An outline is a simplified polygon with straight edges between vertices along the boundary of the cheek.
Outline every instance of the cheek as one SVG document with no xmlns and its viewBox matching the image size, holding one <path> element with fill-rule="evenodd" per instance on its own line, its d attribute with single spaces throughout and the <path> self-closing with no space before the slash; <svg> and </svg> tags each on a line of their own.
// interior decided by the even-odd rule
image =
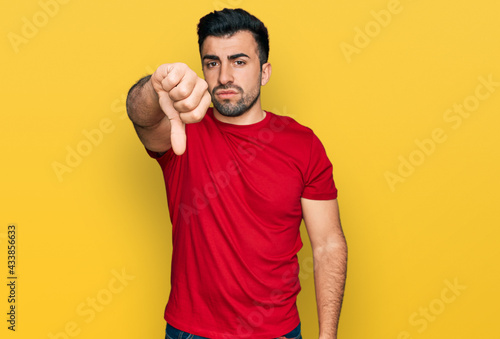
<svg viewBox="0 0 500 339">
<path fill-rule="evenodd" d="M 205 76 L 205 81 L 207 82 L 208 88 L 208 90 L 211 94 L 216 84 L 217 86 L 217 81 L 212 78 L 214 77 L 209 76 Z"/>
<path fill-rule="evenodd" d="M 258 84 L 259 87 L 261 84 L 261 71 L 259 66 L 257 66 L 252 69 L 251 81 L 253 85 Z"/>
<path fill-rule="evenodd" d="M 209 69 L 205 69 L 205 66 L 203 69 L 203 74 L 204 78 L 207 83 L 212 82 L 216 77 L 216 72 L 214 72 L 214 70 Z"/>
</svg>

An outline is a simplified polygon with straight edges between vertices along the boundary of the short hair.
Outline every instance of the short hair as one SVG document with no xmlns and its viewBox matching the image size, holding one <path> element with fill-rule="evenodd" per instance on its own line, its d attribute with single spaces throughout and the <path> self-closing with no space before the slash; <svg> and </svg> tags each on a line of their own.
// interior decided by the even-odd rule
<svg viewBox="0 0 500 339">
<path fill-rule="evenodd" d="M 220 11 L 215 11 L 208 14 L 201 18 L 197 26 L 199 50 L 201 55 L 201 51 L 203 43 L 208 36 L 222 37 L 227 36 L 231 36 L 240 31 L 249 31 L 253 35 L 258 47 L 259 58 L 261 66 L 267 62 L 270 49 L 268 31 L 263 22 L 243 9 L 230 9 L 226 8 Z"/>
</svg>

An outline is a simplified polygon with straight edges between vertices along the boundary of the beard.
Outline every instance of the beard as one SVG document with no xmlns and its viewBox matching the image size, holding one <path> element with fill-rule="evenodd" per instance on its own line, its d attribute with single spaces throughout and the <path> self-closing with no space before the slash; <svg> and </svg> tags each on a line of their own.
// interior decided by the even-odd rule
<svg viewBox="0 0 500 339">
<path fill-rule="evenodd" d="M 212 101 L 214 106 L 221 115 L 229 117 L 236 117 L 240 116 L 246 112 L 254 106 L 260 96 L 260 86 L 257 86 L 255 90 L 248 93 L 245 93 L 241 87 L 230 84 L 215 87 L 212 91 Z M 233 104 L 230 99 L 225 99 L 221 101 L 218 101 L 215 96 L 215 92 L 218 90 L 225 90 L 230 89 L 238 91 L 241 95 L 241 98 L 237 102 Z"/>
</svg>

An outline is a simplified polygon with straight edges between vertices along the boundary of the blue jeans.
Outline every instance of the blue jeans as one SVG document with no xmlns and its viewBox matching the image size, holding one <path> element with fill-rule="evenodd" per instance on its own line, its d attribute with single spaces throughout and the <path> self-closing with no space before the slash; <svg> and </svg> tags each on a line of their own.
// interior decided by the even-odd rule
<svg viewBox="0 0 500 339">
<path fill-rule="evenodd" d="M 185 332 L 182 331 L 174 327 L 169 324 L 167 324 L 166 331 L 166 335 L 165 339 L 210 339 L 204 337 L 198 336 Z M 284 335 L 286 338 L 295 339 L 302 339 L 301 332 L 301 325 L 299 322 L 299 324 L 295 329 L 288 333 Z"/>
</svg>

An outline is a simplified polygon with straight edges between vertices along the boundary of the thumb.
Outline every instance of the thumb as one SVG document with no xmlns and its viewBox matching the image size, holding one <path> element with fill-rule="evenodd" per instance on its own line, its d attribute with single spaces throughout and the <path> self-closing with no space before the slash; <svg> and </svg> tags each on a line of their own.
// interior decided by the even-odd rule
<svg viewBox="0 0 500 339">
<path fill-rule="evenodd" d="M 171 142 L 172 148 L 175 154 L 182 155 L 185 151 L 186 147 L 186 143 L 185 124 L 181 120 L 178 114 L 176 118 L 170 119 L 171 127 Z"/>
<path fill-rule="evenodd" d="M 186 144 L 185 123 L 181 119 L 179 113 L 175 109 L 171 100 L 167 92 L 159 92 L 159 100 L 160 106 L 170 122 L 171 129 L 170 130 L 170 135 L 171 145 L 173 150 L 175 154 L 180 155 L 184 153 L 186 148 Z"/>
</svg>

